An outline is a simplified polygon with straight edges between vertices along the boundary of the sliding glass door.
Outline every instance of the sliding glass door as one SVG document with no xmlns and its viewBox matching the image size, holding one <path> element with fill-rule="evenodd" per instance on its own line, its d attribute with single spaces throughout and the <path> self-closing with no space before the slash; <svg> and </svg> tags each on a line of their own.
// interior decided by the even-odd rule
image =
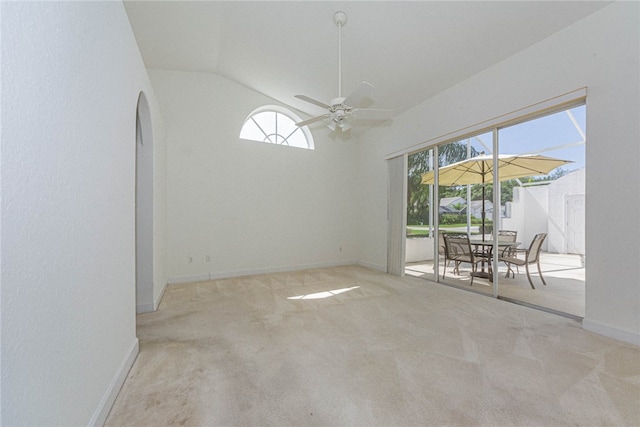
<svg viewBox="0 0 640 427">
<path fill-rule="evenodd" d="M 501 229 L 516 232 L 519 245 L 518 258 L 523 259 L 537 235 L 542 241 L 537 254 L 528 254 L 531 262 L 527 265 L 500 263 L 499 297 L 574 315 L 584 317 L 585 267 L 585 149 L 586 137 L 585 133 L 586 105 L 576 107 L 500 129 L 498 133 L 500 156 L 513 155 L 520 157 L 540 156 L 570 162 L 552 169 L 548 174 L 533 173 L 529 176 L 501 181 Z"/>
<path fill-rule="evenodd" d="M 585 141 L 585 104 L 569 109 L 487 131 L 409 155 L 407 180 L 406 274 L 412 275 L 530 305 L 582 317 L 584 312 Z M 446 248 L 444 235 L 461 235 L 469 240 L 468 255 L 459 263 L 460 248 Z M 537 255 L 527 251 L 536 237 L 542 239 Z M 476 266 L 467 261 L 476 261 Z"/>
<path fill-rule="evenodd" d="M 488 234 L 492 224 L 491 216 L 492 212 L 491 203 L 483 203 L 491 194 L 491 184 L 483 184 L 483 177 L 469 170 L 469 162 L 481 156 L 492 155 L 492 134 L 490 132 L 471 136 L 464 139 L 451 142 L 438 147 L 439 157 L 438 192 L 439 240 L 442 246 L 442 256 L 439 264 L 440 280 L 448 284 L 481 292 L 492 293 L 491 282 L 477 274 L 471 284 L 472 263 L 453 261 L 450 258 L 457 257 L 461 253 L 465 253 L 464 258 L 472 262 L 471 255 L 483 248 L 471 245 L 471 241 L 483 240 L 483 234 Z M 468 236 L 471 246 L 446 245 L 445 238 L 448 236 Z M 480 269 L 488 273 L 488 262 L 476 264 Z"/>
</svg>

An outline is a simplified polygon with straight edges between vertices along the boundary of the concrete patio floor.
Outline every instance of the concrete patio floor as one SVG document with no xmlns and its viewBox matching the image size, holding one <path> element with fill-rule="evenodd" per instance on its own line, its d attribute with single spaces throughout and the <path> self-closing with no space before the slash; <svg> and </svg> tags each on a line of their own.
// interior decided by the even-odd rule
<svg viewBox="0 0 640 427">
<path fill-rule="evenodd" d="M 547 286 L 542 284 L 535 265 L 531 266 L 531 277 L 536 289 L 532 289 L 527 279 L 524 267 L 520 267 L 520 274 L 516 273 L 515 278 L 505 278 L 506 267 L 503 263 L 499 263 L 499 270 L 498 295 L 504 298 L 557 311 L 582 318 L 585 310 L 585 270 L 584 257 L 580 255 L 564 254 L 541 253 L 541 267 Z M 447 268 L 445 279 L 442 279 L 442 263 L 438 281 L 445 284 L 468 289 L 491 295 L 493 290 L 491 281 L 476 277 L 472 287 L 470 283 L 470 266 L 462 263 L 459 275 L 454 274 L 452 264 Z M 430 280 L 434 280 L 433 269 L 433 260 L 406 264 L 405 274 Z"/>
</svg>

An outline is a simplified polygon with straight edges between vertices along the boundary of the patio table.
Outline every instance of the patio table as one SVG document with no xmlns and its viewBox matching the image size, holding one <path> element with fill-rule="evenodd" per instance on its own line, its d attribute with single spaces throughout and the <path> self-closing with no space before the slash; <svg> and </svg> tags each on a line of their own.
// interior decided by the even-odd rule
<svg viewBox="0 0 640 427">
<path fill-rule="evenodd" d="M 481 271 L 472 272 L 471 274 L 475 277 L 479 277 L 487 279 L 491 281 L 493 280 L 493 276 L 491 266 L 493 245 L 494 245 L 495 240 L 470 239 L 469 243 L 476 248 L 476 253 L 478 253 L 477 248 L 482 247 L 483 257 L 487 259 L 486 263 L 489 267 L 485 271 L 485 260 L 481 264 Z M 498 239 L 497 244 L 498 248 L 503 250 L 509 247 L 517 247 L 522 243 Z M 490 249 L 484 249 L 488 247 Z"/>
</svg>

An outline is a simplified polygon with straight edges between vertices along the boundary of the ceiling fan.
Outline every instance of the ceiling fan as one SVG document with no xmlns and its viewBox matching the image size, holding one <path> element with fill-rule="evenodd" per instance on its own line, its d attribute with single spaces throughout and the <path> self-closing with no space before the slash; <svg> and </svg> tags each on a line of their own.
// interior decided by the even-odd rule
<svg viewBox="0 0 640 427">
<path fill-rule="evenodd" d="M 334 13 L 333 19 L 338 29 L 338 97 L 333 99 L 327 104 L 304 95 L 294 95 L 297 98 L 326 109 L 328 112 L 318 116 L 296 123 L 296 126 L 300 127 L 305 126 L 318 121 L 329 119 L 327 126 L 333 131 L 339 129 L 344 132 L 351 128 L 350 119 L 358 119 L 383 120 L 391 118 L 393 114 L 393 110 L 386 109 L 354 108 L 359 104 L 374 90 L 374 86 L 365 81 L 361 82 L 352 94 L 346 97 L 342 97 L 342 82 L 341 69 L 342 63 L 341 56 L 341 30 L 347 21 L 347 14 L 341 11 Z"/>
</svg>

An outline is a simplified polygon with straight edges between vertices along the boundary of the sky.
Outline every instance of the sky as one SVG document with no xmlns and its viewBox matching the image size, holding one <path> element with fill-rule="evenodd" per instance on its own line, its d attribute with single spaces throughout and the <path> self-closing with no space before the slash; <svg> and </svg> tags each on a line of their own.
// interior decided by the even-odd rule
<svg viewBox="0 0 640 427">
<path fill-rule="evenodd" d="M 580 144 L 569 147 L 557 148 L 566 144 L 582 143 L 583 138 L 577 129 L 567 111 L 557 113 L 508 127 L 499 130 L 499 150 L 501 154 L 512 154 L 537 153 L 566 160 L 570 160 L 574 162 L 565 166 L 566 170 L 575 170 L 585 167 L 585 144 Z M 586 134 L 586 106 L 582 105 L 569 110 L 582 132 Z M 490 152 L 486 147 L 491 148 L 491 133 L 478 136 L 484 141 L 485 148 L 478 140 L 472 141 L 472 145 L 480 151 Z"/>
<path fill-rule="evenodd" d="M 546 151 L 549 149 L 567 144 L 583 142 L 583 138 L 566 111 L 554 114 L 507 128 L 501 129 L 499 134 L 500 152 L 504 154 L 511 153 L 521 153 L 534 152 L 566 160 L 572 160 L 576 163 L 565 166 L 566 169 L 573 170 L 585 167 L 585 143 L 574 146 Z M 586 136 L 586 105 L 569 110 L 578 126 Z"/>
</svg>

